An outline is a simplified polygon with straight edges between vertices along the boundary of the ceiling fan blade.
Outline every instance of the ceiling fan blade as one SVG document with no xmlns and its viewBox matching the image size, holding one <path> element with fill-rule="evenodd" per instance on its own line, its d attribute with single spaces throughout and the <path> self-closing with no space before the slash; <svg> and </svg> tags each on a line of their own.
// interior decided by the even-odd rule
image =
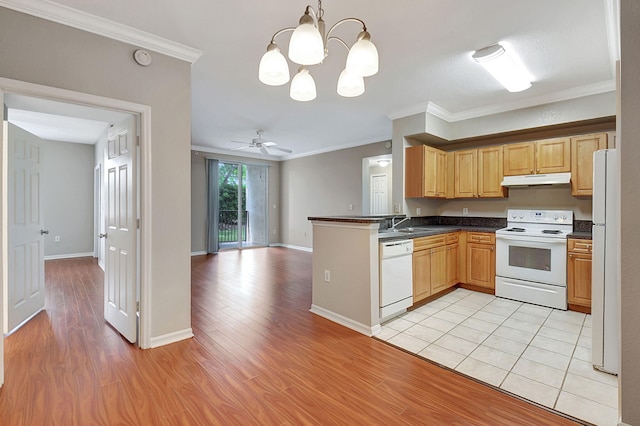
<svg viewBox="0 0 640 426">
<path fill-rule="evenodd" d="M 234 143 L 247 144 L 247 145 L 251 144 L 250 142 L 242 141 L 230 140 L 230 142 Z"/>
<path fill-rule="evenodd" d="M 265 155 L 269 155 L 269 153 L 267 149 L 263 146 L 260 146 L 260 151 Z"/>
<path fill-rule="evenodd" d="M 246 146 L 242 147 L 235 148 L 232 150 L 244 150 L 254 148 L 253 146 Z"/>
<path fill-rule="evenodd" d="M 275 146 L 271 146 L 270 149 L 272 149 L 288 153 L 292 153 L 292 150 L 290 149 L 282 148 Z"/>
</svg>

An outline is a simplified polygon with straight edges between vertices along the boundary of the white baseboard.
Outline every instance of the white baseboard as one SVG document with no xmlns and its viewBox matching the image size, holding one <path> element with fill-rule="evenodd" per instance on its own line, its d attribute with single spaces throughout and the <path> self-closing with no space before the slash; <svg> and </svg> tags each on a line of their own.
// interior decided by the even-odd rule
<svg viewBox="0 0 640 426">
<path fill-rule="evenodd" d="M 154 348 L 166 345 L 173 343 L 193 337 L 193 333 L 191 328 L 182 330 L 155 337 L 151 337 L 150 342 L 150 348 Z"/>
<path fill-rule="evenodd" d="M 273 247 L 282 247 L 297 250 L 309 252 L 311 252 L 314 250 L 311 248 L 286 244 L 280 243 L 273 243 L 268 246 Z"/>
<path fill-rule="evenodd" d="M 192 256 L 206 255 L 208 253 L 205 251 L 195 251 L 197 252 L 192 252 L 191 255 Z"/>
<path fill-rule="evenodd" d="M 44 260 L 49 260 L 66 259 L 70 258 L 89 257 L 94 257 L 94 252 L 88 252 L 84 253 L 75 253 L 69 254 L 53 255 L 45 256 Z"/>
<path fill-rule="evenodd" d="M 363 334 L 369 336 L 373 336 L 381 332 L 381 326 L 378 324 L 370 327 L 336 313 L 320 307 L 316 305 L 311 305 L 310 312 L 320 316 Z"/>
</svg>

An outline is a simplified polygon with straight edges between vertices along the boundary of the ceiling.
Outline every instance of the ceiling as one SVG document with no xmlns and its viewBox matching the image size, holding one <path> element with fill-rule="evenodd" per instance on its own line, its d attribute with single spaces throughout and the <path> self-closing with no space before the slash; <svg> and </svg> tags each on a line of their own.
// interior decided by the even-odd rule
<svg viewBox="0 0 640 426">
<path fill-rule="evenodd" d="M 261 128 L 264 138 L 294 151 L 278 158 L 290 158 L 391 139 L 393 119 L 426 111 L 428 104 L 446 119 L 455 120 L 526 107 L 615 89 L 614 68 L 618 54 L 616 0 L 482 0 L 397 0 L 392 3 L 360 0 L 323 0 L 324 18 L 328 27 L 342 18 L 357 17 L 364 21 L 379 52 L 380 72 L 365 79 L 366 93 L 358 98 L 342 98 L 335 93 L 336 81 L 346 59 L 346 50 L 337 43 L 329 45 L 329 55 L 323 64 L 310 67 L 319 93 L 314 101 L 301 103 L 289 99 L 288 86 L 272 87 L 263 85 L 257 78 L 258 64 L 273 34 L 281 28 L 295 26 L 307 3 L 291 0 L 274 2 L 241 0 L 232 1 L 190 0 L 189 5 L 171 0 L 112 0 L 105 2 L 78 0 L 58 0 L 52 2 L 129 26 L 202 51 L 202 56 L 192 65 L 192 145 L 195 149 L 222 152 L 239 147 L 230 140 L 249 142 Z M 473 51 L 500 41 L 526 66 L 533 78 L 532 87 L 524 92 L 508 93 L 470 57 Z M 347 23 L 337 29 L 335 35 L 352 44 L 361 28 L 356 23 Z M 276 40 L 285 55 L 290 34 L 281 34 Z M 227 152 L 246 156 L 249 150 Z M 43 0 L 29 0 L 30 6 Z M 291 75 L 298 67 L 290 65 Z"/>
</svg>

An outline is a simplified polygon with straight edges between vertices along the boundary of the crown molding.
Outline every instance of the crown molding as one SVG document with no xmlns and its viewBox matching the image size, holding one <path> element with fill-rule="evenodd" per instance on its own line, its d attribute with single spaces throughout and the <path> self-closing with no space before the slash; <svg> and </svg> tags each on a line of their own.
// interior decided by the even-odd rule
<svg viewBox="0 0 640 426">
<path fill-rule="evenodd" d="M 431 102 L 428 103 L 427 109 L 427 113 L 451 123 L 496 114 L 542 105 L 605 93 L 616 91 L 615 80 L 610 80 L 602 82 L 569 89 L 548 95 L 544 95 L 503 104 L 490 106 L 453 113 Z"/>
<path fill-rule="evenodd" d="M 143 48 L 147 49 L 188 62 L 192 64 L 202 55 L 202 51 L 155 35 L 150 33 L 62 5 L 45 0 L 0 0 L 0 6 L 51 21 Z"/>
</svg>

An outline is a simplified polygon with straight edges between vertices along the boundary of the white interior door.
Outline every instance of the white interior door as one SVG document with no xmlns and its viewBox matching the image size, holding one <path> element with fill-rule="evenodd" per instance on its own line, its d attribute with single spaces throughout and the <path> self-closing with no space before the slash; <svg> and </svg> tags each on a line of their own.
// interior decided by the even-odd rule
<svg viewBox="0 0 640 426">
<path fill-rule="evenodd" d="M 45 298 L 44 261 L 44 234 L 49 232 L 44 229 L 42 206 L 43 196 L 41 185 L 42 181 L 43 155 L 40 139 L 33 135 L 11 124 L 8 124 L 8 216 L 8 261 L 6 318 L 4 332 L 12 332 L 44 309 Z"/>
<path fill-rule="evenodd" d="M 386 174 L 382 175 L 373 175 L 371 178 L 371 214 L 384 214 L 388 213 L 388 188 L 387 175 Z"/>
<path fill-rule="evenodd" d="M 98 260 L 98 264 L 104 272 L 105 266 L 104 260 L 105 242 L 103 236 L 106 235 L 105 225 L 104 204 L 103 188 L 102 165 L 101 163 L 94 168 L 95 177 L 94 175 L 94 230 L 95 234 L 94 241 L 95 246 L 94 255 Z"/>
<path fill-rule="evenodd" d="M 106 320 L 128 340 L 133 343 L 137 340 L 136 314 L 137 290 L 137 197 L 136 172 L 134 168 L 136 164 L 136 124 L 134 116 L 109 129 L 105 162 L 106 216 L 105 295 L 104 315 Z"/>
</svg>

